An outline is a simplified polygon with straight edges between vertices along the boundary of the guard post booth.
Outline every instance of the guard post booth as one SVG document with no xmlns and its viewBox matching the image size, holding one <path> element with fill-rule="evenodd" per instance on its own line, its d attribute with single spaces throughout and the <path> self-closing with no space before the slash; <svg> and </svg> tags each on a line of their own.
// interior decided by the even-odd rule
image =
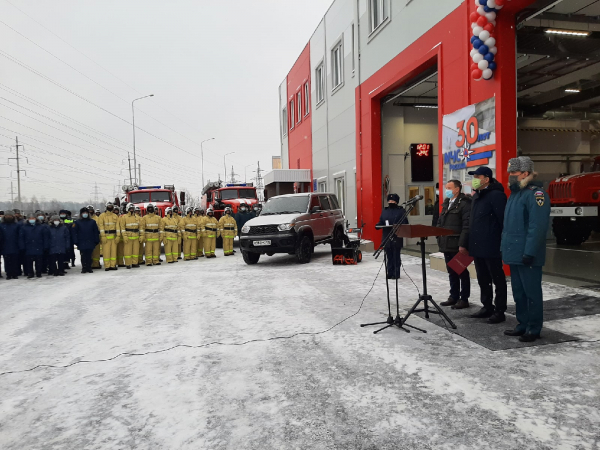
<svg viewBox="0 0 600 450">
<path fill-rule="evenodd" d="M 311 169 L 275 169 L 265 174 L 264 179 L 265 188 L 264 189 L 264 200 L 266 201 L 273 196 L 298 193 L 311 192 Z"/>
</svg>

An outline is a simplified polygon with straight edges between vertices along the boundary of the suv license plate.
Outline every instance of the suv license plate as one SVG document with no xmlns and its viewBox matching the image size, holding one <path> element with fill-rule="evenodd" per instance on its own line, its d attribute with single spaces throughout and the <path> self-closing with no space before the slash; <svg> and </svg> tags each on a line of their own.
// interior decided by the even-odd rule
<svg viewBox="0 0 600 450">
<path fill-rule="evenodd" d="M 253 241 L 253 245 L 256 247 L 257 246 L 270 246 L 271 244 L 271 240 L 264 240 L 260 241 Z"/>
</svg>

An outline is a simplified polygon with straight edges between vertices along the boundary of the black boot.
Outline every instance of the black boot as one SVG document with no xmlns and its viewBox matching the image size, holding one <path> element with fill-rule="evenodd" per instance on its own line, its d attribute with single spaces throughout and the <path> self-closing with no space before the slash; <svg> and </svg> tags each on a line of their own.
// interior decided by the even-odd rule
<svg viewBox="0 0 600 450">
<path fill-rule="evenodd" d="M 532 334 L 526 333 L 519 337 L 519 341 L 522 342 L 533 342 L 541 337 L 540 336 L 539 334 Z"/>
<path fill-rule="evenodd" d="M 492 324 L 496 324 L 501 323 L 506 321 L 506 318 L 504 313 L 500 312 L 496 312 L 491 316 L 489 317 L 488 322 L 488 323 Z"/>
<path fill-rule="evenodd" d="M 447 301 L 440 303 L 441 306 L 451 306 L 455 305 L 458 301 L 449 297 Z"/>
<path fill-rule="evenodd" d="M 491 317 L 494 313 L 494 309 L 489 309 L 485 307 L 483 307 L 476 313 L 468 316 L 471 318 L 487 318 Z"/>
<path fill-rule="evenodd" d="M 525 331 L 523 331 L 516 329 L 512 329 L 514 330 L 506 330 L 504 331 L 504 335 L 511 336 L 523 336 L 525 333 Z"/>
</svg>

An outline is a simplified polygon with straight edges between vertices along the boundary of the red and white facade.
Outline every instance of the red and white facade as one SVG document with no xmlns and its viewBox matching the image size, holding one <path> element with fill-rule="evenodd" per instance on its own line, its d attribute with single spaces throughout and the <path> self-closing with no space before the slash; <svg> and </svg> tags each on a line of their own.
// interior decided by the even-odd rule
<svg viewBox="0 0 600 450">
<path fill-rule="evenodd" d="M 535 1 L 531 0 L 509 0 L 498 15 L 495 36 L 499 50 L 496 59 L 498 68 L 490 81 L 474 81 L 471 76 L 471 13 L 477 9 L 474 0 L 438 0 L 434 2 L 415 0 L 335 0 L 280 88 L 281 153 L 283 169 L 311 169 L 314 189 L 335 192 L 344 204 L 345 214 L 352 226 L 364 226 L 364 237 L 378 242 L 380 234 L 374 228 L 382 208 L 386 175 L 391 178 L 390 190 L 398 193 L 404 201 L 409 197 L 409 189 L 431 192 L 431 186 L 412 182 L 409 163 L 405 156 L 411 142 L 429 142 L 434 144 L 436 179 L 442 179 L 442 117 L 464 107 L 494 97 L 496 104 L 496 156 L 497 178 L 504 183 L 506 174 L 502 170 L 517 151 L 515 16 Z M 421 111 L 400 107 L 389 112 L 383 100 L 433 66 L 437 67 L 437 108 Z M 420 215 L 411 218 L 411 223 L 432 223 L 423 206 Z"/>
</svg>

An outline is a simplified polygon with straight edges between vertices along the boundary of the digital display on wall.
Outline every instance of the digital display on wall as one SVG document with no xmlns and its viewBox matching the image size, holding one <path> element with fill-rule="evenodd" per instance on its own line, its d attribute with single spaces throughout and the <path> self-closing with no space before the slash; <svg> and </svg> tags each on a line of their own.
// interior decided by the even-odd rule
<svg viewBox="0 0 600 450">
<path fill-rule="evenodd" d="M 417 144 L 411 144 L 410 149 L 412 181 L 415 182 L 425 182 L 434 181 L 433 147 L 432 144 L 419 143 Z"/>
</svg>

